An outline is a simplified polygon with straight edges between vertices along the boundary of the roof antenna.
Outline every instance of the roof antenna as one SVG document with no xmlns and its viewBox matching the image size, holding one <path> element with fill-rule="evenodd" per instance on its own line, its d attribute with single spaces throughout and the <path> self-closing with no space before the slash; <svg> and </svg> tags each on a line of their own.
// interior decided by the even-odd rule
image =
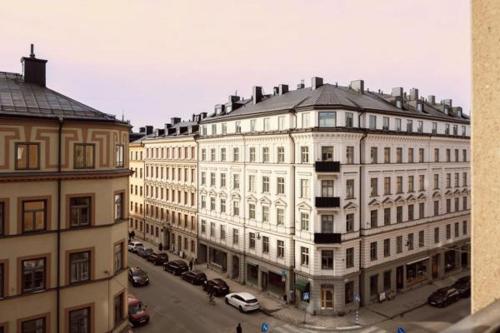
<svg viewBox="0 0 500 333">
<path fill-rule="evenodd" d="M 30 45 L 30 58 L 35 58 L 34 49 L 34 45 L 32 42 Z"/>
</svg>

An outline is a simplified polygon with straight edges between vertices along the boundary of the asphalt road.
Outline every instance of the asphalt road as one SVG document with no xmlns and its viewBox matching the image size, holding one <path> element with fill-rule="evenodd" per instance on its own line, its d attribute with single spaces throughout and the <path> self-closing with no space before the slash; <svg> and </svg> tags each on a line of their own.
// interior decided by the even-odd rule
<svg viewBox="0 0 500 333">
<path fill-rule="evenodd" d="M 194 286 L 184 281 L 180 278 L 164 271 L 161 266 L 155 266 L 134 254 L 129 254 L 129 265 L 142 267 L 148 274 L 151 282 L 149 286 L 137 288 L 132 287 L 129 282 L 129 292 L 140 298 L 148 307 L 151 318 L 150 323 L 144 327 L 134 328 L 134 332 L 149 333 L 185 333 L 189 332 L 200 333 L 223 333 L 236 332 L 237 323 L 241 323 L 244 332 L 261 332 L 261 324 L 266 321 L 272 329 L 281 327 L 280 331 L 290 326 L 276 319 L 259 312 L 245 314 L 241 313 L 236 309 L 224 303 L 224 298 L 216 298 L 216 305 L 209 305 L 207 295 L 200 286 Z M 289 329 L 285 331 L 294 331 Z"/>
</svg>

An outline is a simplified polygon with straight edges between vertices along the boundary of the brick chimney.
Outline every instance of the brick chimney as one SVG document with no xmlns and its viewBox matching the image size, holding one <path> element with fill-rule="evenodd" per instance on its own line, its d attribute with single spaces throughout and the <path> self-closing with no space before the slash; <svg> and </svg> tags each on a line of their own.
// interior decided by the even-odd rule
<svg viewBox="0 0 500 333">
<path fill-rule="evenodd" d="M 46 86 L 46 66 L 47 60 L 39 59 L 35 57 L 34 50 L 34 46 L 35 45 L 31 44 L 31 51 L 29 57 L 22 57 L 21 61 L 23 68 L 23 76 L 24 82 L 38 85 L 44 87 Z"/>
</svg>

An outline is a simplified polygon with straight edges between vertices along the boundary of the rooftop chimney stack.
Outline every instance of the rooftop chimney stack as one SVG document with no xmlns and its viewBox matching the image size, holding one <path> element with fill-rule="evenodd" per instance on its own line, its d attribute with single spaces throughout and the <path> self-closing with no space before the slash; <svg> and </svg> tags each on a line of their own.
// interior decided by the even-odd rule
<svg viewBox="0 0 500 333">
<path fill-rule="evenodd" d="M 392 88 L 391 95 L 394 97 L 401 97 L 402 99 L 403 95 L 403 88 L 401 87 L 394 87 L 396 88 Z"/>
<path fill-rule="evenodd" d="M 180 122 L 181 122 L 181 118 L 177 117 L 172 117 L 171 120 L 171 124 L 174 125 Z"/>
<path fill-rule="evenodd" d="M 312 77 L 311 81 L 311 85 L 313 90 L 317 89 L 323 85 L 323 78 L 319 77 Z"/>
<path fill-rule="evenodd" d="M 411 89 L 410 90 L 410 100 L 418 100 L 419 96 L 419 92 L 417 88 L 413 88 Z"/>
<path fill-rule="evenodd" d="M 301 89 L 305 88 L 305 84 L 302 82 L 298 84 L 297 85 L 297 89 Z"/>
<path fill-rule="evenodd" d="M 22 57 L 21 61 L 23 68 L 23 76 L 24 82 L 38 85 L 44 87 L 46 86 L 46 66 L 47 60 L 39 59 L 36 58 L 34 52 L 34 46 L 35 45 L 31 44 L 30 53 L 30 57 Z"/>
<path fill-rule="evenodd" d="M 253 89 L 253 104 L 255 104 L 259 103 L 262 99 L 263 96 L 262 91 L 262 87 L 258 86 L 254 86 Z"/>
<path fill-rule="evenodd" d="M 449 106 L 451 109 L 452 105 L 452 99 L 445 99 L 441 101 L 441 104 Z"/>
<path fill-rule="evenodd" d="M 147 125 L 146 127 L 145 125 L 146 133 L 144 134 L 148 135 L 153 134 L 153 126 L 149 125 Z"/>
<path fill-rule="evenodd" d="M 289 89 L 288 85 L 284 84 L 280 84 L 279 87 L 279 95 L 283 95 L 287 93 L 289 90 Z"/>
<path fill-rule="evenodd" d="M 430 103 L 432 105 L 436 104 L 435 103 L 435 95 L 428 95 L 427 99 L 428 103 Z"/>
<path fill-rule="evenodd" d="M 350 88 L 362 94 L 364 93 L 364 80 L 355 80 L 350 82 Z"/>
<path fill-rule="evenodd" d="M 279 93 L 279 89 L 276 85 L 274 88 L 273 86 L 273 96 L 277 96 Z"/>
</svg>

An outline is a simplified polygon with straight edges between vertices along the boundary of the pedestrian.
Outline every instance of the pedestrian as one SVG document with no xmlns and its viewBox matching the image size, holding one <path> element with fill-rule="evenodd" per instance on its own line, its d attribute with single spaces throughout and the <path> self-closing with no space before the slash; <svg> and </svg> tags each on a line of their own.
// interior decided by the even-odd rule
<svg viewBox="0 0 500 333">
<path fill-rule="evenodd" d="M 236 328 L 236 333 L 242 333 L 242 328 L 240 323 L 239 322 Z"/>
<path fill-rule="evenodd" d="M 189 263 L 189 268 L 192 272 L 193 266 L 193 259 L 191 259 Z"/>
<path fill-rule="evenodd" d="M 163 245 L 160 241 L 159 246 L 159 251 L 161 252 L 163 249 Z"/>
</svg>

